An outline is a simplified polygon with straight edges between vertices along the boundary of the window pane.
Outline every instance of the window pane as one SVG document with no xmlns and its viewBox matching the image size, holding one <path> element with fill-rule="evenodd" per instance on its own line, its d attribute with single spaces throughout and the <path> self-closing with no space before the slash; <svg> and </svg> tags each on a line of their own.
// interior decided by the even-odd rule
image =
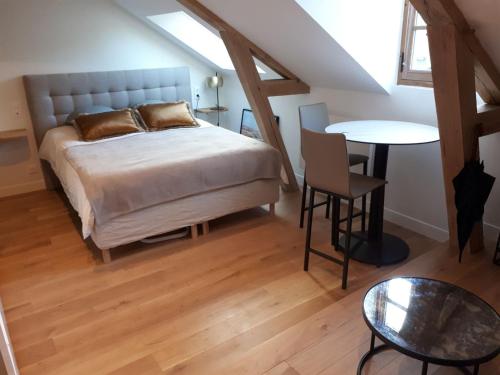
<svg viewBox="0 0 500 375">
<path fill-rule="evenodd" d="M 415 26 L 426 26 L 426 24 L 425 22 L 418 12 L 416 12 L 415 22 Z"/>
<path fill-rule="evenodd" d="M 416 30 L 414 33 L 413 48 L 410 65 L 410 70 L 427 71 L 431 71 L 431 63 L 429 49 L 428 45 L 427 32 L 426 30 Z"/>
</svg>

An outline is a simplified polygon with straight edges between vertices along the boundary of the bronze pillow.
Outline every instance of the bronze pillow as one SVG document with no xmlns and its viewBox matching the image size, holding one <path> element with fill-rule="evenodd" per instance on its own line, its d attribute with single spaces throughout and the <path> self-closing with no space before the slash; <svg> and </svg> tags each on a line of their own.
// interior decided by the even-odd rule
<svg viewBox="0 0 500 375">
<path fill-rule="evenodd" d="M 193 127 L 198 125 L 190 110 L 188 102 L 169 103 L 149 104 L 139 106 L 137 109 L 146 127 L 150 130 L 158 130 L 175 127 Z"/>
<path fill-rule="evenodd" d="M 75 124 L 81 134 L 83 140 L 88 141 L 94 141 L 104 138 L 117 136 L 142 131 L 135 118 L 133 111 L 129 109 L 93 114 L 85 114 L 78 116 L 75 120 Z"/>
</svg>

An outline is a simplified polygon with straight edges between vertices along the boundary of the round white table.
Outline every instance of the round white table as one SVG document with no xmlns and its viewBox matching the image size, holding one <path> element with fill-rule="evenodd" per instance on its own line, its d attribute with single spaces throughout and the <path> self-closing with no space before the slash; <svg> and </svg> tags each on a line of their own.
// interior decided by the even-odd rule
<svg viewBox="0 0 500 375">
<path fill-rule="evenodd" d="M 348 141 L 375 145 L 375 151 L 372 176 L 385 180 L 386 176 L 389 145 L 401 146 L 431 143 L 439 141 L 439 133 L 437 128 L 431 126 L 407 122 L 375 120 L 357 121 L 343 122 L 330 125 L 324 130 L 328 133 L 343 133 Z M 384 198 L 384 193 L 377 190 L 371 194 L 369 225 L 368 233 L 356 232 L 357 237 L 363 238 L 364 242 L 353 237 L 351 248 L 351 258 L 366 263 L 380 265 L 387 265 L 397 263 L 407 258 L 409 254 L 409 247 L 403 240 L 398 237 L 383 232 Z M 340 242 L 343 248 L 343 237 Z"/>
</svg>

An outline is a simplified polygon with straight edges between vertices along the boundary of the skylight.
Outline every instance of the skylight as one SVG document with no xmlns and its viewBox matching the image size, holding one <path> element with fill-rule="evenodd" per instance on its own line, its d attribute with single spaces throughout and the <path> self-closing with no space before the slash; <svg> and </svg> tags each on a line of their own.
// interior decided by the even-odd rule
<svg viewBox="0 0 500 375">
<path fill-rule="evenodd" d="M 189 15 L 182 11 L 168 13 L 150 16 L 147 17 L 149 20 L 164 30 L 176 39 L 219 67 L 220 69 L 229 70 L 235 70 L 229 55 L 222 39 Z M 265 72 L 258 67 L 259 74 Z"/>
</svg>

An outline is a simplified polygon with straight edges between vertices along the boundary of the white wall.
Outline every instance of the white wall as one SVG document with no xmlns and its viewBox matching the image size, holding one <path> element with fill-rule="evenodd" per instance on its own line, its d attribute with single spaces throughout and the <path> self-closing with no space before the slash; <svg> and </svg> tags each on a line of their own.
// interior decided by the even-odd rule
<svg viewBox="0 0 500 375">
<path fill-rule="evenodd" d="M 401 17 L 403 13 L 404 2 L 400 0 L 379 0 L 375 1 L 357 0 L 296 0 L 299 5 L 334 39 L 383 87 L 389 92 L 392 88 L 397 69 L 400 43 Z"/>
<path fill-rule="evenodd" d="M 408 121 L 437 126 L 433 89 L 393 85 L 391 95 L 313 88 L 311 94 L 270 98 L 274 113 L 280 117 L 280 127 L 294 170 L 298 176 L 303 176 L 303 166 L 300 154 L 300 144 L 298 110 L 299 105 L 318 102 L 327 102 L 332 123 L 348 119 L 380 119 Z M 390 147 L 387 178 L 388 182 L 385 206 L 387 219 L 434 238 L 444 241 L 447 237 L 447 221 L 440 149 L 439 143 L 415 146 L 394 146 Z M 223 103 L 230 108 L 226 124 L 231 130 L 238 131 L 242 108 L 250 108 L 236 75 L 226 75 L 223 90 Z M 500 155 L 500 133 L 481 140 L 481 156 L 485 161 L 487 171 L 500 178 L 500 166 L 498 162 Z M 500 179 L 495 186 L 485 211 L 485 233 L 489 236 L 497 235 L 500 225 Z M 351 152 L 369 153 L 369 149 L 365 146 L 350 144 Z"/>
<path fill-rule="evenodd" d="M 24 74 L 36 74 L 153 68 L 188 65 L 191 69 L 192 86 L 201 89 L 201 106 L 215 102 L 215 92 L 206 88 L 204 84 L 206 76 L 213 74 L 212 70 L 152 30 L 109 0 L 73 0 L 69 1 L 51 0 L 2 0 L 0 11 L 0 130 L 20 128 L 30 129 L 30 138 L 0 144 L 0 196 L 44 188 L 31 130 L 31 126 L 21 78 Z"/>
</svg>

